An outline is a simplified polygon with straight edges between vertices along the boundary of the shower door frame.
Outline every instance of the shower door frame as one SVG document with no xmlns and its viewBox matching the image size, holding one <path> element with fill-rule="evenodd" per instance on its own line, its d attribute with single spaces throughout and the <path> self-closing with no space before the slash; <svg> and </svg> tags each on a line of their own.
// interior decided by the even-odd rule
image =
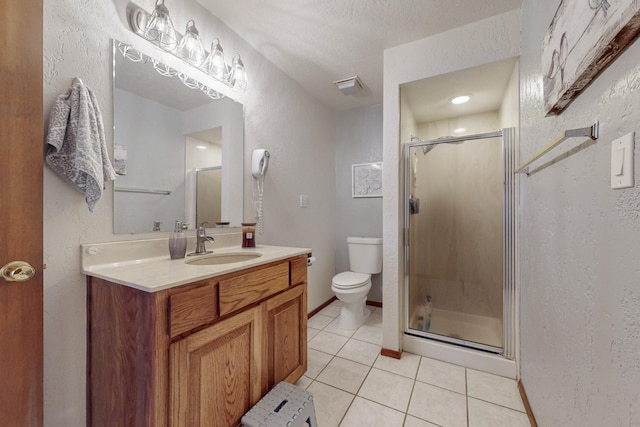
<svg viewBox="0 0 640 427">
<path fill-rule="evenodd" d="M 516 244 L 517 182 L 512 171 L 517 164 L 517 154 L 515 140 L 515 128 L 504 128 L 500 131 L 455 137 L 449 137 L 408 143 L 403 145 L 404 167 L 404 242 L 404 334 L 426 338 L 432 340 L 484 351 L 501 355 L 508 359 L 515 360 L 516 352 L 517 299 L 515 290 L 517 273 L 516 268 L 517 253 Z M 411 192 L 410 185 L 411 158 L 410 153 L 411 148 L 432 146 L 493 138 L 502 138 L 502 167 L 503 185 L 502 189 L 503 215 L 503 308 L 502 316 L 503 336 L 503 347 L 497 347 L 457 338 L 416 330 L 409 328 L 409 299 L 410 235 L 409 231 L 410 223 L 410 212 L 409 201 Z"/>
</svg>

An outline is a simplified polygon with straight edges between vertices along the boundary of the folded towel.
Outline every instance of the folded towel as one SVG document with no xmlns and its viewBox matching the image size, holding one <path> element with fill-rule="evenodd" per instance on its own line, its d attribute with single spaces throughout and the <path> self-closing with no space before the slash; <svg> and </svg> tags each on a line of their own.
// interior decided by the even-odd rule
<svg viewBox="0 0 640 427">
<path fill-rule="evenodd" d="M 75 82 L 65 94 L 59 96 L 55 102 L 51 111 L 46 142 L 49 146 L 46 155 L 46 161 L 53 170 L 70 183 L 80 192 L 84 193 L 88 207 L 91 212 L 102 195 L 105 182 L 116 178 L 115 172 L 108 157 L 101 114 L 96 98 L 92 91 L 80 82 Z"/>
</svg>

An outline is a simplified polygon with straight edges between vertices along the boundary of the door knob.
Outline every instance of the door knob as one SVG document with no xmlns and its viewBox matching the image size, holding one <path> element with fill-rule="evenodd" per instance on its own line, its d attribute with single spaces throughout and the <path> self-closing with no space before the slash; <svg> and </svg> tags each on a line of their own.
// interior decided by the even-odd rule
<svg viewBox="0 0 640 427">
<path fill-rule="evenodd" d="M 28 280 L 35 275 L 36 271 L 29 263 L 22 261 L 12 261 L 4 266 L 0 269 L 0 273 L 5 281 L 14 282 L 20 282 Z"/>
</svg>

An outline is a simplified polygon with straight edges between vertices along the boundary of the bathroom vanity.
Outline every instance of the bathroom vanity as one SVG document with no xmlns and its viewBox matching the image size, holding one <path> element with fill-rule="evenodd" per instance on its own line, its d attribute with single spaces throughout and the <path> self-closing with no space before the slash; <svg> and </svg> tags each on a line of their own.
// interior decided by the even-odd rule
<svg viewBox="0 0 640 427">
<path fill-rule="evenodd" d="M 244 261 L 213 265 L 186 264 L 184 260 L 170 260 L 168 255 L 135 262 L 110 262 L 94 266 L 84 262 L 92 253 L 113 251 L 112 256 L 125 256 L 123 251 L 83 244 L 83 272 L 88 275 L 87 312 L 87 424 L 93 426 L 237 426 L 244 414 L 278 381 L 296 382 L 306 370 L 307 274 L 307 249 L 259 246 L 248 251 L 235 248 L 230 252 L 260 253 L 259 257 Z M 225 248 L 214 252 L 220 256 L 225 254 Z"/>
</svg>

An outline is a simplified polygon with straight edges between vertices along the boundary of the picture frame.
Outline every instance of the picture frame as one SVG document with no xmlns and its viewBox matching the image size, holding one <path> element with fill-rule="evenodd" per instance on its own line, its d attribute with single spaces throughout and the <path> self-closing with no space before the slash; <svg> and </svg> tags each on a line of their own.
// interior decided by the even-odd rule
<svg viewBox="0 0 640 427">
<path fill-rule="evenodd" d="M 373 162 L 369 163 L 352 164 L 352 198 L 361 198 L 382 197 L 382 181 L 383 162 Z"/>
<path fill-rule="evenodd" d="M 562 0 L 543 40 L 542 48 L 542 61 L 544 108 L 547 116 L 558 115 L 619 55 L 640 35 L 640 3 L 636 0 Z"/>
</svg>

